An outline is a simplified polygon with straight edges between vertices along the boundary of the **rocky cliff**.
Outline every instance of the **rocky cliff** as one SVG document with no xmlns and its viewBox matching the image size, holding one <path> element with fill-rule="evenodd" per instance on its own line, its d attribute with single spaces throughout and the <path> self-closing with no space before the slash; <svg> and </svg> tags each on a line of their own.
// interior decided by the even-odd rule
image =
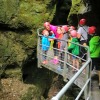
<svg viewBox="0 0 100 100">
<path fill-rule="evenodd" d="M 37 37 L 37 28 L 41 27 L 45 21 L 49 21 L 53 24 L 55 25 L 64 24 L 74 25 L 77 27 L 79 19 L 82 18 L 86 18 L 87 20 L 87 25 L 91 26 L 92 25 L 98 26 L 97 27 L 97 31 L 99 35 L 100 31 L 100 9 L 99 11 L 100 5 L 99 7 L 100 1 L 98 0 L 48 0 L 0 0 L 0 80 L 2 78 L 1 77 L 6 78 L 11 78 L 11 83 L 7 84 L 13 84 L 13 78 L 15 78 L 19 80 L 23 79 L 24 82 L 29 83 L 35 84 L 35 86 L 27 86 L 27 91 L 31 91 L 29 92 L 32 93 L 36 93 L 37 97 L 33 100 L 43 100 L 45 96 L 46 98 L 50 89 L 51 92 L 50 86 L 52 82 L 53 77 L 57 76 L 56 75 L 47 70 L 43 69 L 37 69 L 36 61 L 36 57 Z M 32 100 L 33 96 L 33 94 L 30 95 L 30 94 L 23 92 L 23 95 L 20 95 L 23 100 L 27 100 L 27 99 L 24 98 L 32 97 L 29 100 Z M 2 80 L 0 84 L 0 88 L 2 91 L 2 87 L 1 83 L 3 84 L 3 88 L 6 83 L 6 80 Z M 7 98 L 6 98 L 6 100 L 12 100 Z M 17 81 L 14 79 L 14 83 Z M 37 90 L 35 92 L 34 88 L 35 89 Z M 39 93 L 38 95 L 38 91 L 40 91 Z M 9 92 L 10 91 L 6 92 L 9 93 Z M 49 87 L 48 85 L 49 82 Z"/>
</svg>

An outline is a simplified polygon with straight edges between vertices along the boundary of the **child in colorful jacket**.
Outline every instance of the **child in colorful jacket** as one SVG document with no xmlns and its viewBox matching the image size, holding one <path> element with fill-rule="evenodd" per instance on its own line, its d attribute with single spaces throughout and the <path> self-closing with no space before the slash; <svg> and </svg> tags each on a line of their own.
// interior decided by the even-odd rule
<svg viewBox="0 0 100 100">
<path fill-rule="evenodd" d="M 59 64 L 58 69 L 63 69 L 64 65 L 64 64 L 63 60 L 64 62 L 65 52 L 64 51 L 66 46 L 67 46 L 68 33 L 68 29 L 69 29 L 67 25 L 63 25 L 61 28 L 62 32 L 62 37 L 59 39 L 61 39 L 60 44 L 60 49 L 59 54 L 60 52 L 59 57 L 60 55 L 59 59 L 62 60 L 60 62 L 60 66 Z"/>
<path fill-rule="evenodd" d="M 99 78 L 99 90 L 100 88 L 100 35 L 99 37 L 96 33 L 96 27 L 94 26 L 92 26 L 88 28 L 88 32 L 90 36 L 91 34 L 91 38 L 89 42 L 90 52 L 90 56 L 92 60 L 92 70 L 93 70 L 95 66 L 96 71 L 97 70 Z"/>
<path fill-rule="evenodd" d="M 72 56 L 73 68 L 72 72 L 73 71 L 77 71 L 75 70 L 79 69 L 79 61 L 77 57 L 75 57 L 78 56 L 79 54 L 79 45 L 75 45 L 78 44 L 79 44 L 78 37 L 77 39 L 77 34 L 76 30 L 72 30 L 71 32 L 70 30 L 70 34 L 72 37 L 72 41 L 70 41 L 74 43 L 70 43 L 72 44 L 68 47 L 69 52 L 70 50 L 73 55 Z M 77 44 L 74 44 L 75 43 Z M 74 55 L 75 55 L 77 55 L 75 56 Z"/>
<path fill-rule="evenodd" d="M 47 56 L 47 53 L 49 49 L 50 45 L 50 41 L 51 41 L 53 37 L 54 39 L 54 35 L 50 36 L 49 37 L 49 32 L 47 30 L 43 30 L 42 34 L 43 32 L 42 41 L 42 55 L 43 53 L 42 58 L 43 62 L 41 63 L 46 64 L 47 64 L 47 58 L 46 60 Z"/>
</svg>

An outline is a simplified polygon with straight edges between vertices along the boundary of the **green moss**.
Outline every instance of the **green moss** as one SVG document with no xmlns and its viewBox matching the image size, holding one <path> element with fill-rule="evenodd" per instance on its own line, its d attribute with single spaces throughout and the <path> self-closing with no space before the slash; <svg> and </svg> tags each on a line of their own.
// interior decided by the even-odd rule
<svg viewBox="0 0 100 100">
<path fill-rule="evenodd" d="M 23 78 L 22 77 L 22 73 L 20 68 L 16 68 L 12 69 L 8 69 L 5 71 L 5 75 L 8 77 L 13 78 L 13 77 L 19 79 Z"/>
<path fill-rule="evenodd" d="M 31 28 L 35 27 L 36 27 L 36 28 L 41 26 L 44 21 L 49 20 L 47 21 L 51 21 L 54 15 L 55 11 L 55 10 L 54 6 L 50 7 L 50 9 L 47 9 L 47 7 L 50 2 L 50 0 L 43 0 L 45 1 L 39 0 L 40 1 L 34 0 L 14 0 L 16 1 L 12 0 L 1 0 L 0 3 L 1 4 L 0 9 L 0 22 L 1 22 L 5 23 L 9 25 L 9 27 L 14 28 L 18 28 L 22 27 L 23 28 L 25 27 L 33 29 Z"/>
<path fill-rule="evenodd" d="M 41 95 L 41 91 L 36 87 L 29 87 L 27 92 L 21 97 L 21 100 L 45 100 Z"/>
<path fill-rule="evenodd" d="M 19 5 L 17 4 L 19 4 L 18 0 L 0 0 L 0 21 L 8 24 L 9 22 L 12 18 L 13 17 L 17 14 L 18 7 Z"/>
<path fill-rule="evenodd" d="M 72 6 L 70 11 L 69 16 L 72 14 L 77 14 L 78 11 L 81 5 L 81 0 L 72 0 Z"/>
<path fill-rule="evenodd" d="M 72 5 L 74 5 L 78 4 L 83 0 L 72 0 Z"/>
<path fill-rule="evenodd" d="M 72 24 L 73 17 L 78 15 L 79 14 L 83 14 L 86 8 L 82 0 L 72 0 L 72 6 L 70 10 L 70 12 L 67 19 L 70 25 L 71 22 Z"/>
<path fill-rule="evenodd" d="M 37 37 L 35 33 L 34 32 L 31 36 L 30 34 L 22 35 L 20 37 L 21 41 L 28 47 L 31 48 L 35 47 L 37 43 Z"/>
<path fill-rule="evenodd" d="M 0 48 L 0 62 L 7 64 L 11 64 L 15 62 L 19 65 L 21 65 L 23 60 L 26 59 L 27 55 L 25 52 L 26 51 L 22 48 L 23 46 L 19 43 L 17 41 L 17 36 L 16 38 L 17 35 L 16 34 L 12 32 L 8 32 L 8 35 L 7 33 L 5 34 L 0 34 L 0 39 L 1 43 Z"/>
</svg>

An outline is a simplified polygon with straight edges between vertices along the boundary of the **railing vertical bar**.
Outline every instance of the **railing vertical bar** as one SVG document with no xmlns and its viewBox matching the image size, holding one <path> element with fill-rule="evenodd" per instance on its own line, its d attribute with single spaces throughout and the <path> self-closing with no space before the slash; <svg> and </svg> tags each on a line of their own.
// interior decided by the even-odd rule
<svg viewBox="0 0 100 100">
<path fill-rule="evenodd" d="M 64 57 L 64 64 L 63 75 L 65 82 L 67 78 L 66 76 L 67 70 L 68 72 L 66 63 L 67 59 L 67 55 L 69 55 L 65 52 L 69 51 L 67 49 L 67 42 L 66 45 L 64 52 L 65 56 Z"/>
<path fill-rule="evenodd" d="M 37 47 L 37 53 L 38 63 L 37 61 L 38 68 L 41 68 L 40 61 L 41 57 L 40 56 L 41 47 L 40 49 L 40 38 L 42 37 L 38 36 L 38 40 Z M 39 35 L 39 31 L 41 28 L 37 30 L 38 35 Z"/>
<path fill-rule="evenodd" d="M 84 90 L 89 82 L 90 80 L 89 78 L 86 83 L 83 87 L 78 95 L 75 100 L 79 100 L 80 97 L 84 91 Z"/>
<path fill-rule="evenodd" d="M 89 73 L 89 78 L 91 79 L 91 72 L 92 66 L 91 68 L 92 64 L 92 61 L 91 61 L 88 66 L 89 68 L 88 75 Z M 88 97 L 91 97 L 91 80 L 90 81 L 88 87 L 89 89 L 88 92 L 89 90 Z M 88 58 L 90 58 L 90 54 L 89 47 L 88 48 L 88 53 L 87 54 Z M 87 100 L 88 100 L 88 99 L 87 98 Z"/>
<path fill-rule="evenodd" d="M 87 100 L 85 99 L 89 96 L 87 95 L 90 95 L 90 84 L 88 84 L 85 89 L 84 92 L 85 100 Z M 86 68 L 86 79 L 84 80 L 88 80 L 90 77 L 90 68 L 88 63 L 88 66 Z M 89 48 L 87 46 L 87 54 L 86 61 L 89 57 L 90 58 Z M 91 83 L 91 82 L 90 81 L 90 83 Z"/>
</svg>

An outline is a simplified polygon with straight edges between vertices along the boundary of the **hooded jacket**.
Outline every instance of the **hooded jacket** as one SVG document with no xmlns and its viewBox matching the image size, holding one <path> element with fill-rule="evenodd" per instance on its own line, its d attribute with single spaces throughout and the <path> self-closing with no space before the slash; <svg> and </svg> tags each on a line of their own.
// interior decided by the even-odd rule
<svg viewBox="0 0 100 100">
<path fill-rule="evenodd" d="M 45 36 L 42 36 L 42 50 L 46 51 L 49 50 L 50 44 L 49 38 L 54 38 L 54 34 L 51 35 L 53 36 L 47 36 L 49 37 Z"/>
<path fill-rule="evenodd" d="M 94 36 L 94 38 L 93 36 L 89 42 L 90 52 L 91 59 L 92 58 L 96 58 L 100 57 L 100 37 L 98 36 Z"/>
<path fill-rule="evenodd" d="M 70 50 L 72 54 L 77 55 L 79 55 L 79 45 L 73 44 L 74 43 L 75 43 L 79 44 L 79 42 L 77 38 L 72 38 L 72 41 L 70 42 L 74 42 L 72 43 L 71 44 L 68 48 L 68 50 Z"/>
</svg>

